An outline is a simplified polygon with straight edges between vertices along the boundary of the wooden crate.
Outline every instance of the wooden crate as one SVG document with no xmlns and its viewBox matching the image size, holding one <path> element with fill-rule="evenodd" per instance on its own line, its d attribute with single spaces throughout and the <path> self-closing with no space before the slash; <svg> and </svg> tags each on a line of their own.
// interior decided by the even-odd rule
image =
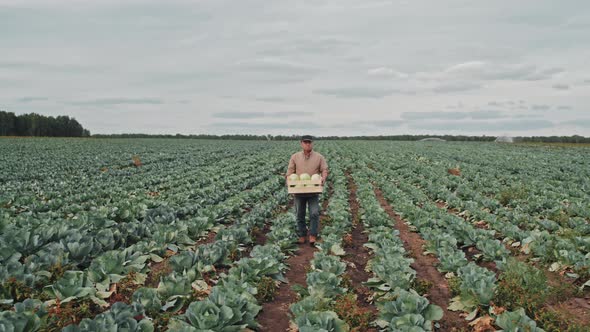
<svg viewBox="0 0 590 332">
<path fill-rule="evenodd" d="M 324 188 L 321 184 L 321 179 L 315 180 L 293 180 L 287 179 L 288 192 L 289 194 L 308 193 L 322 193 Z M 303 187 L 295 187 L 298 185 L 306 185 Z"/>
</svg>

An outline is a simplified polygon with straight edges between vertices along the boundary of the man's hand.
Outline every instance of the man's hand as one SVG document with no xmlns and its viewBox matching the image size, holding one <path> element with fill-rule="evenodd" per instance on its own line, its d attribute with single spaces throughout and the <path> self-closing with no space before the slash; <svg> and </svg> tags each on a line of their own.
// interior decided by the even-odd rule
<svg viewBox="0 0 590 332">
<path fill-rule="evenodd" d="M 323 186 L 326 180 L 325 176 L 324 178 L 323 176 L 321 179 L 321 185 Z"/>
</svg>

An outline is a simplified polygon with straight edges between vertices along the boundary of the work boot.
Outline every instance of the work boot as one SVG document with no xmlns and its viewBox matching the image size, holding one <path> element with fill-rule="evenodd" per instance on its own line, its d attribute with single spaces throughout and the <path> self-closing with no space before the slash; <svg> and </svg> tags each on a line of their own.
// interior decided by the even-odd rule
<svg viewBox="0 0 590 332">
<path fill-rule="evenodd" d="M 313 246 L 315 243 L 317 239 L 316 240 L 316 236 L 312 235 L 310 235 L 309 240 L 310 245 Z"/>
<path fill-rule="evenodd" d="M 300 244 L 304 244 L 306 240 L 305 237 L 301 236 L 303 237 L 299 237 L 298 242 Z"/>
</svg>

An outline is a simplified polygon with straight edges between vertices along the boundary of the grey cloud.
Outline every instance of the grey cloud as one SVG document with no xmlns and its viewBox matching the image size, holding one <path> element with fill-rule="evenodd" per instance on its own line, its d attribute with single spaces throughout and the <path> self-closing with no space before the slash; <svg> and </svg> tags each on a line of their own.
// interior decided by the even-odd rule
<svg viewBox="0 0 590 332">
<path fill-rule="evenodd" d="M 587 15 L 577 15 L 568 19 L 564 26 L 570 28 L 576 28 L 583 29 L 584 31 L 588 31 L 586 29 L 590 27 L 590 15 L 586 14 Z"/>
<path fill-rule="evenodd" d="M 554 89 L 561 90 L 567 90 L 571 87 L 569 85 L 565 84 L 555 84 L 552 86 Z"/>
<path fill-rule="evenodd" d="M 409 76 L 408 74 L 398 71 L 388 67 L 375 67 L 377 68 L 372 68 L 367 71 L 367 75 L 374 77 L 387 78 L 408 78 Z"/>
<path fill-rule="evenodd" d="M 468 112 L 404 112 L 401 114 L 401 118 L 407 120 L 420 120 L 441 119 L 464 119 L 469 117 Z"/>
<path fill-rule="evenodd" d="M 290 61 L 276 58 L 261 58 L 263 59 L 245 60 L 241 61 L 236 64 L 237 69 L 245 71 L 268 73 L 296 74 L 309 73 L 316 73 L 320 71 L 320 69 L 316 67 L 305 64 Z"/>
<path fill-rule="evenodd" d="M 94 105 L 98 106 L 119 105 L 159 105 L 164 103 L 163 100 L 155 98 L 101 98 L 99 99 L 95 99 L 89 100 L 68 102 L 68 104 L 75 105 L 83 105 L 90 106 Z"/>
<path fill-rule="evenodd" d="M 294 41 L 292 45 L 293 52 L 301 51 L 303 53 L 331 54 L 336 54 L 342 51 L 343 49 L 356 46 L 358 43 L 348 40 L 343 39 L 336 37 L 320 37 L 313 39 L 302 39 Z"/>
<path fill-rule="evenodd" d="M 311 116 L 315 114 L 314 112 L 306 111 L 283 111 L 279 112 L 275 112 L 271 113 L 272 112 L 266 112 L 267 116 L 277 118 L 288 116 Z"/>
<path fill-rule="evenodd" d="M 443 72 L 448 76 L 451 76 L 485 80 L 520 80 L 531 81 L 548 79 L 557 74 L 566 71 L 562 68 L 539 68 L 535 65 L 525 64 L 500 64 L 478 61 L 473 61 L 451 66 Z"/>
<path fill-rule="evenodd" d="M 287 98 L 281 97 L 258 97 L 253 99 L 257 101 L 268 102 L 283 102 L 287 101 Z"/>
<path fill-rule="evenodd" d="M 24 70 L 42 72 L 56 72 L 61 74 L 76 73 L 89 73 L 98 72 L 105 69 L 105 66 L 93 65 L 65 64 L 56 64 L 36 62 L 26 61 L 0 61 L 0 69 L 15 70 Z"/>
<path fill-rule="evenodd" d="M 4 62 L 0 62 L 0 68 L 8 69 L 19 68 L 25 68 L 33 66 L 35 64 L 23 62 L 10 62 L 2 61 Z"/>
<path fill-rule="evenodd" d="M 548 105 L 542 104 L 540 105 L 532 105 L 531 108 L 533 110 L 542 111 L 546 111 L 551 109 L 552 108 Z"/>
<path fill-rule="evenodd" d="M 312 55 L 320 56 L 325 55 L 339 55 L 345 50 L 359 45 L 359 43 L 339 36 L 324 36 L 318 35 L 313 38 L 298 38 L 290 40 L 285 40 L 281 38 L 275 40 L 269 41 L 266 40 L 258 45 L 257 55 L 276 57 L 281 56 L 294 56 L 303 55 L 307 56 Z"/>
<path fill-rule="evenodd" d="M 218 118 L 226 118 L 230 119 L 234 118 L 239 119 L 246 119 L 261 118 L 265 116 L 265 112 L 241 112 L 237 111 L 235 112 L 223 112 L 215 113 L 214 112 L 213 117 Z"/>
<path fill-rule="evenodd" d="M 278 75 L 269 73 L 269 74 L 252 77 L 245 79 L 249 82 L 265 84 L 282 84 L 299 83 L 303 82 L 308 81 L 314 77 L 306 75 L 301 74 L 285 75 Z"/>
<path fill-rule="evenodd" d="M 480 84 L 471 82 L 451 82 L 449 83 L 443 83 L 432 89 L 434 92 L 439 93 L 460 92 L 474 90 L 478 89 L 482 87 Z"/>
<path fill-rule="evenodd" d="M 339 88 L 317 89 L 313 90 L 313 94 L 319 94 L 331 96 L 341 98 L 373 98 L 377 99 L 392 95 L 396 91 L 390 88 L 364 87 L 349 87 L 347 88 Z"/>
<path fill-rule="evenodd" d="M 464 108 L 464 104 L 461 102 L 460 102 L 455 105 L 447 105 L 446 108 L 449 109 L 460 109 Z"/>
<path fill-rule="evenodd" d="M 17 101 L 21 103 L 26 103 L 38 101 L 46 101 L 50 99 L 47 97 L 21 97 L 23 98 L 18 98 Z"/>
<path fill-rule="evenodd" d="M 403 121 L 395 120 L 381 120 L 383 121 L 378 121 L 364 122 L 366 123 L 374 126 L 377 127 L 387 128 L 392 127 L 398 127 L 404 124 L 404 122 Z"/>
<path fill-rule="evenodd" d="M 24 1 L 0 0 L 0 17 L 2 48 L 0 59 L 0 98 L 11 111 L 30 111 L 32 104 L 18 104 L 17 98 L 25 96 L 47 96 L 49 101 L 35 101 L 35 111 L 47 114 L 72 114 L 91 130 L 104 118 L 117 114 L 117 120 L 101 128 L 105 132 L 145 129 L 136 123 L 140 119 L 156 128 L 161 121 L 184 131 L 208 131 L 208 122 L 279 122 L 314 120 L 294 116 L 285 120 L 265 114 L 294 101 L 323 109 L 338 109 L 338 115 L 316 112 L 322 124 L 342 118 L 350 122 L 350 129 L 333 129 L 332 134 L 376 133 L 394 131 L 373 126 L 383 117 L 393 126 L 403 111 L 473 111 L 482 109 L 481 115 L 455 115 L 459 121 L 486 122 L 486 118 L 506 120 L 498 113 L 482 111 L 501 110 L 508 117 L 534 113 L 541 120 L 563 121 L 582 116 L 590 102 L 585 93 L 590 84 L 590 66 L 586 59 L 589 48 L 583 28 L 571 29 L 558 24 L 578 15 L 577 22 L 587 22 L 590 1 L 579 0 L 573 5 L 555 7 L 552 1 L 497 1 L 464 6 L 461 1 L 443 1 L 337 0 L 303 1 L 295 5 L 286 1 L 196 1 L 174 0 L 165 4 L 151 0 L 120 3 L 114 0 L 28 0 Z M 575 110 L 554 112 L 558 105 L 569 105 L 562 92 L 550 88 L 555 83 L 569 83 Z M 528 96 L 532 102 L 553 105 L 546 111 L 519 111 L 530 104 L 508 104 L 505 99 L 518 100 L 519 96 Z M 104 100 L 93 108 L 90 100 L 116 96 L 162 98 L 149 102 Z M 243 111 L 245 118 L 212 116 L 213 111 Z M 540 134 L 567 133 L 569 128 L 522 133 Z M 445 108 L 461 99 L 465 108 Z M 294 111 L 305 105 L 286 105 L 285 111 Z M 399 131 L 418 132 L 402 125 Z M 236 99 L 226 100 L 223 95 L 237 95 Z M 505 104 L 486 105 L 491 99 Z M 355 128 L 360 121 L 372 122 Z M 263 117 L 249 117 L 253 114 L 264 113 Z M 54 101 L 75 101 L 64 105 Z M 247 128 L 243 132 L 265 131 Z M 507 15 L 517 18 L 506 23 Z M 366 104 L 367 112 L 357 111 Z M 223 127 L 210 127 L 222 133 Z M 540 95 L 542 88 L 551 93 Z"/>
<path fill-rule="evenodd" d="M 492 101 L 488 102 L 487 106 L 500 107 L 517 107 L 518 104 L 524 104 L 525 102 L 521 100 L 519 101 L 512 100 L 509 100 L 505 101 Z"/>
<path fill-rule="evenodd" d="M 491 110 L 481 110 L 483 111 L 461 112 L 405 112 L 401 114 L 402 119 L 411 121 L 416 120 L 431 120 L 435 119 L 440 120 L 455 120 L 472 119 L 477 120 L 494 119 L 506 117 L 504 113 L 499 111 Z"/>
<path fill-rule="evenodd" d="M 314 114 L 313 112 L 305 111 L 296 112 L 296 111 L 269 112 L 255 112 L 233 111 L 227 112 L 219 112 L 212 115 L 214 118 L 231 119 L 246 119 L 269 118 L 281 118 L 293 116 L 310 116 Z"/>
<path fill-rule="evenodd" d="M 493 109 L 501 109 L 505 112 L 512 111 L 520 111 L 529 110 L 529 106 L 527 106 L 525 101 L 521 100 L 509 100 L 503 101 L 495 100 L 487 103 L 487 106 L 492 108 Z"/>
<path fill-rule="evenodd" d="M 556 75 L 560 73 L 565 72 L 565 69 L 561 68 L 547 68 L 549 69 L 540 70 L 530 74 L 529 76 L 524 78 L 526 80 L 534 81 L 535 80 L 540 80 L 549 79 Z"/>
<path fill-rule="evenodd" d="M 284 84 L 304 82 L 310 80 L 323 71 L 322 68 L 306 64 L 273 57 L 239 61 L 230 68 L 234 73 L 232 79 L 238 81 L 244 81 L 250 83 L 259 83 L 264 85 L 273 84 Z"/>
<path fill-rule="evenodd" d="M 312 122 L 306 122 L 293 121 L 289 122 L 267 123 L 241 122 L 216 122 L 211 124 L 212 127 L 221 128 L 226 128 L 257 129 L 314 129 L 323 128 L 318 123 Z"/>
<path fill-rule="evenodd" d="M 506 117 L 506 115 L 502 112 L 494 110 L 483 110 L 475 112 L 470 112 L 470 115 L 472 119 L 494 119 Z"/>
<path fill-rule="evenodd" d="M 519 113 L 515 114 L 512 114 L 511 117 L 515 119 L 521 119 L 525 118 L 530 119 L 539 119 L 539 115 L 534 113 Z"/>
<path fill-rule="evenodd" d="M 139 84 L 151 86 L 170 86 L 170 84 L 192 84 L 199 83 L 210 84 L 211 81 L 218 80 L 230 75 L 219 70 L 207 69 L 198 70 L 194 69 L 185 69 L 181 71 L 172 70 L 164 72 L 154 72 L 150 73 L 151 79 L 147 82 L 144 77 L 139 77 L 139 80 L 134 84 Z"/>
<path fill-rule="evenodd" d="M 524 131 L 544 129 L 552 128 L 556 125 L 550 121 L 544 120 L 506 120 L 502 121 L 452 121 L 434 122 L 430 121 L 410 122 L 407 127 L 414 129 L 446 131 L 471 131 L 483 133 L 490 131 L 501 131 L 505 130 L 516 131 Z"/>
<path fill-rule="evenodd" d="M 590 129 L 590 118 L 585 118 L 587 119 L 580 119 L 562 122 L 560 124 L 564 125 L 571 126 L 588 129 L 589 127 Z"/>
<path fill-rule="evenodd" d="M 325 125 L 324 128 L 331 128 L 352 130 L 357 129 L 369 130 L 377 128 L 393 128 L 402 126 L 404 123 L 404 121 L 398 120 L 393 120 L 383 119 L 385 120 L 373 121 L 352 121 L 344 123 L 343 122 L 331 123 Z"/>
</svg>

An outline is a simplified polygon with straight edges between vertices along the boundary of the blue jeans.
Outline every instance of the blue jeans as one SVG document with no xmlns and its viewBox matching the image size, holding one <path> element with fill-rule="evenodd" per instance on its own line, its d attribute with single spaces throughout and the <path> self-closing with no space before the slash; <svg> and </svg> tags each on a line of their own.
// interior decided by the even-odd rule
<svg viewBox="0 0 590 332">
<path fill-rule="evenodd" d="M 306 214 L 306 203 L 309 209 L 310 229 L 310 235 L 317 236 L 318 232 L 320 210 L 319 203 L 319 195 L 315 194 L 313 195 L 295 195 L 295 200 L 296 216 L 298 228 L 298 233 L 300 237 L 307 236 L 307 226 L 305 218 Z"/>
</svg>

